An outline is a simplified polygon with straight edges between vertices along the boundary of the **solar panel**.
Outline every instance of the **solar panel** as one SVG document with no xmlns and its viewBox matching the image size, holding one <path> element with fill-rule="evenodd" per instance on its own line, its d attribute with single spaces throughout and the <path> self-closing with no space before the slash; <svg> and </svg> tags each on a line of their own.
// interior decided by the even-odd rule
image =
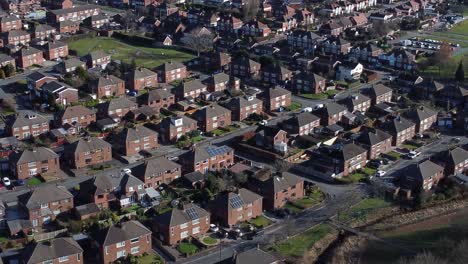
<svg viewBox="0 0 468 264">
<path fill-rule="evenodd" d="M 206 150 L 210 157 L 216 156 L 222 154 L 223 154 L 230 151 L 231 148 L 227 146 L 223 146 L 219 147 L 208 147 Z"/>
<path fill-rule="evenodd" d="M 195 209 L 192 206 L 190 209 L 189 207 L 186 211 L 186 212 L 189 216 L 191 219 L 192 220 L 199 219 L 199 216 Z"/>
<path fill-rule="evenodd" d="M 240 196 L 236 196 L 230 199 L 231 208 L 232 206 L 235 209 L 241 208 L 243 205 L 244 204 L 242 198 L 241 200 Z"/>
</svg>

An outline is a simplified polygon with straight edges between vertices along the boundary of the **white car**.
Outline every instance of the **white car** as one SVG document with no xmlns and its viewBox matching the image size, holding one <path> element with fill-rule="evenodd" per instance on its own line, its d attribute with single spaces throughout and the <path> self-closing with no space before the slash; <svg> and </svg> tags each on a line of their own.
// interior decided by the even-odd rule
<svg viewBox="0 0 468 264">
<path fill-rule="evenodd" d="M 214 224 L 210 224 L 210 230 L 213 232 L 218 232 L 219 230 L 218 226 L 217 226 Z"/>
<path fill-rule="evenodd" d="M 132 172 L 130 168 L 124 168 L 122 171 L 127 174 L 131 174 Z"/>
<path fill-rule="evenodd" d="M 313 108 L 312 110 L 312 107 L 306 107 L 302 109 L 302 112 L 312 112 Z"/>
<path fill-rule="evenodd" d="M 261 125 L 266 126 L 268 122 L 267 120 L 263 120 L 258 123 Z"/>
<path fill-rule="evenodd" d="M 419 156 L 421 153 L 416 151 L 410 151 L 407 156 L 411 159 L 413 159 Z"/>
<path fill-rule="evenodd" d="M 380 170 L 376 172 L 376 176 L 379 177 L 381 177 L 385 175 L 387 173 L 384 171 L 380 171 Z"/>
<path fill-rule="evenodd" d="M 8 177 L 4 177 L 2 180 L 5 186 L 7 186 L 7 187 L 11 185 L 11 182 L 9 178 Z"/>
</svg>

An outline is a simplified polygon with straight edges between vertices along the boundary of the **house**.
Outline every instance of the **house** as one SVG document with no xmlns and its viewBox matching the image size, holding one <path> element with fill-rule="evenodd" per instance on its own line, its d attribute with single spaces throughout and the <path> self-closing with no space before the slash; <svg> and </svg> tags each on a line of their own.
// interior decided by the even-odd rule
<svg viewBox="0 0 468 264">
<path fill-rule="evenodd" d="M 370 43 L 365 43 L 363 44 L 359 44 L 352 47 L 348 56 L 353 60 L 356 61 L 362 62 L 377 63 L 378 61 L 378 56 L 382 54 L 382 49 Z"/>
<path fill-rule="evenodd" d="M 204 187 L 206 178 L 206 175 L 205 175 L 198 171 L 194 171 L 194 172 L 184 174 L 182 177 L 182 181 L 186 187 L 193 189 L 200 189 Z"/>
<path fill-rule="evenodd" d="M 247 118 L 252 114 L 261 115 L 263 108 L 263 102 L 255 97 L 253 96 L 247 96 L 243 97 L 239 97 L 233 98 L 227 102 L 224 106 L 231 111 L 231 116 L 233 121 L 241 121 Z"/>
<path fill-rule="evenodd" d="M 80 22 L 78 21 L 61 21 L 56 24 L 56 28 L 60 34 L 68 33 L 69 34 L 76 34 L 80 29 Z"/>
<path fill-rule="evenodd" d="M 46 44 L 41 47 L 44 53 L 44 55 L 45 59 L 50 60 L 55 60 L 66 57 L 69 55 L 68 46 L 68 44 L 58 41 L 48 41 L 47 44 Z"/>
<path fill-rule="evenodd" d="M 11 172 L 15 175 L 16 179 L 26 179 L 43 174 L 54 175 L 58 173 L 60 169 L 59 156 L 55 152 L 48 148 L 43 147 L 39 147 L 32 150 L 25 150 L 20 153 L 18 152 L 13 152 L 9 158 Z"/>
<path fill-rule="evenodd" d="M 158 131 L 162 139 L 166 142 L 176 142 L 180 137 L 198 129 L 197 125 L 197 121 L 184 115 L 172 117 L 167 117 L 163 119 L 159 125 L 159 129 Z"/>
<path fill-rule="evenodd" d="M 34 189 L 18 197 L 20 206 L 26 210 L 28 219 L 29 219 L 34 227 L 40 227 L 53 221 L 59 214 L 68 212 L 74 208 L 73 195 L 69 192 L 65 186 L 55 185 L 46 185 Z"/>
<path fill-rule="evenodd" d="M 444 168 L 441 166 L 436 164 L 429 160 L 427 160 L 420 163 L 410 165 L 404 169 L 403 178 L 400 184 L 403 188 L 408 189 L 414 192 L 429 191 L 433 186 L 437 185 L 440 180 L 444 177 Z"/>
<path fill-rule="evenodd" d="M 20 68 L 27 68 L 34 65 L 40 65 L 44 62 L 43 53 L 43 52 L 35 48 L 26 46 L 22 48 L 15 54 L 16 62 L 17 66 Z"/>
<path fill-rule="evenodd" d="M 88 166 L 92 166 L 108 162 L 112 160 L 112 146 L 107 142 L 99 138 L 93 137 L 83 139 L 79 139 L 71 144 L 65 146 L 64 151 L 64 155 L 65 159 L 72 168 L 77 169 L 83 168 Z"/>
<path fill-rule="evenodd" d="M 30 113 L 26 114 L 20 114 L 16 116 L 10 116 L 5 123 L 5 128 L 9 136 L 13 136 L 20 140 L 28 139 L 31 137 L 36 137 L 42 134 L 49 132 L 49 120 L 41 115 L 34 113 Z"/>
<path fill-rule="evenodd" d="M 278 86 L 274 86 L 276 87 L 269 88 L 264 91 L 261 96 L 264 102 L 264 106 L 267 111 L 271 111 L 280 110 L 285 107 L 287 107 L 291 105 L 291 92 L 285 89 Z"/>
<path fill-rule="evenodd" d="M 74 57 L 68 59 L 64 59 L 54 68 L 58 71 L 63 74 L 75 72 L 77 68 L 81 68 L 84 70 L 86 70 L 86 63 L 76 58 L 72 58 Z"/>
<path fill-rule="evenodd" d="M 202 54 L 201 58 L 204 59 L 205 63 L 209 68 L 217 70 L 222 70 L 222 69 L 226 70 L 228 69 L 232 59 L 230 55 L 226 53 L 220 52 L 218 52 L 214 51 L 216 52 Z"/>
<path fill-rule="evenodd" d="M 114 192 L 119 190 L 123 176 L 124 175 L 120 176 L 108 174 L 104 174 L 99 176 L 80 183 L 79 193 L 76 198 L 81 201 L 88 202 L 96 205 L 100 209 L 105 209 L 109 208 L 109 204 L 116 201 L 116 196 Z"/>
<path fill-rule="evenodd" d="M 253 177 L 249 178 L 248 183 L 248 188 L 264 198 L 264 208 L 267 210 L 273 210 L 281 208 L 289 201 L 295 201 L 304 197 L 304 180 L 303 180 L 295 175 L 288 172 L 284 172 L 279 175 L 272 175 L 269 173 L 260 173 Z"/>
<path fill-rule="evenodd" d="M 78 21 L 82 21 L 88 17 L 99 14 L 101 10 L 99 6 L 93 5 L 78 5 L 75 7 L 63 9 L 49 10 L 46 14 L 46 18 L 49 23 L 53 24 L 64 21 L 72 21 L 76 22 Z"/>
<path fill-rule="evenodd" d="M 79 99 L 78 89 L 73 88 L 64 83 L 56 81 L 52 81 L 44 84 L 40 89 L 42 93 L 43 100 L 50 104 L 54 103 L 60 105 L 65 106 L 78 101 Z"/>
<path fill-rule="evenodd" d="M 233 16 L 230 14 L 221 17 L 217 24 L 217 28 L 220 32 L 233 33 L 238 33 L 242 28 L 243 24 L 244 24 L 242 20 Z"/>
<path fill-rule="evenodd" d="M 320 107 L 312 113 L 319 117 L 320 117 L 321 121 L 320 122 L 323 126 L 327 126 L 335 124 L 342 121 L 343 116 L 347 113 L 347 109 L 343 106 L 335 103 L 327 103 L 324 107 Z"/>
<path fill-rule="evenodd" d="M 385 65 L 387 65 L 396 69 L 407 70 L 412 70 L 416 65 L 416 56 L 404 49 L 398 48 L 396 48 L 391 51 L 387 53 L 384 53 L 379 56 L 379 60 Z"/>
<path fill-rule="evenodd" d="M 271 29 L 265 24 L 257 20 L 253 20 L 253 21 L 243 24 L 241 30 L 240 29 L 241 33 L 242 36 L 251 37 L 266 37 L 271 33 Z"/>
<path fill-rule="evenodd" d="M 287 33 L 287 38 L 288 46 L 294 49 L 298 49 L 303 50 L 307 53 L 313 53 L 321 40 L 321 37 L 310 31 L 302 30 L 298 29 L 293 31 L 289 33 Z"/>
<path fill-rule="evenodd" d="M 292 90 L 297 93 L 304 92 L 304 93 L 308 93 L 319 94 L 326 91 L 326 78 L 314 73 L 302 72 L 298 74 L 293 76 L 292 81 Z"/>
<path fill-rule="evenodd" d="M 65 109 L 58 112 L 55 119 L 57 124 L 65 129 L 71 133 L 69 134 L 74 134 L 78 132 L 83 128 L 89 127 L 92 123 L 96 122 L 96 115 L 95 111 L 80 105 L 70 106 L 65 108 Z"/>
<path fill-rule="evenodd" d="M 114 96 L 120 96 L 125 94 L 125 82 L 121 79 L 113 75 L 104 75 L 95 80 L 90 83 L 90 88 L 91 93 L 96 94 L 97 98 L 109 97 Z"/>
<path fill-rule="evenodd" d="M 147 87 L 156 87 L 158 82 L 158 80 L 157 73 L 145 68 L 140 67 L 130 72 L 129 76 L 128 74 L 127 83 L 127 87 L 135 91 L 138 91 L 143 89 Z"/>
<path fill-rule="evenodd" d="M 155 149 L 159 146 L 158 141 L 158 133 L 143 126 L 139 126 L 135 128 L 126 128 L 120 133 L 118 135 L 116 139 L 117 146 L 115 145 L 125 156 L 132 156 L 138 154 L 142 150 L 150 150 Z"/>
<path fill-rule="evenodd" d="M 262 201 L 263 197 L 245 188 L 241 188 L 234 192 L 225 192 L 217 195 L 217 197 L 211 202 L 209 206 L 211 209 L 213 219 L 217 219 L 223 226 L 231 227 L 241 222 L 248 221 L 261 215 L 263 210 Z"/>
<path fill-rule="evenodd" d="M 336 79 L 341 80 L 350 81 L 359 80 L 364 69 L 363 65 L 359 63 L 340 63 L 338 67 L 338 70 L 336 74 Z"/>
<path fill-rule="evenodd" d="M 178 208 L 173 208 L 172 210 L 156 216 L 153 221 L 154 225 L 154 231 L 157 232 L 159 239 L 168 245 L 174 245 L 181 241 L 190 237 L 197 237 L 202 236 L 208 232 L 210 223 L 210 213 L 196 205 L 191 203 L 182 205 Z"/>
<path fill-rule="evenodd" d="M 176 96 L 179 101 L 189 97 L 194 99 L 199 97 L 202 93 L 207 91 L 207 86 L 204 84 L 198 79 L 194 79 L 187 82 L 183 82 L 176 88 L 175 92 Z"/>
<path fill-rule="evenodd" d="M 22 45 L 26 45 L 31 41 L 31 37 L 29 33 L 23 30 L 19 29 L 20 30 L 13 30 L 3 33 L 2 34 L 3 44 L 4 46 L 10 44 L 15 46 Z"/>
<path fill-rule="evenodd" d="M 187 78 L 187 70 L 186 66 L 182 63 L 176 62 L 168 62 L 170 63 L 165 63 L 158 67 L 156 71 L 157 71 L 158 82 L 163 83 L 168 83 L 172 82 L 176 80 L 180 80 L 186 78 Z"/>
<path fill-rule="evenodd" d="M 210 170 L 218 170 L 229 167 L 234 164 L 234 150 L 226 145 L 217 147 L 217 146 L 196 147 L 190 151 L 185 153 L 181 155 L 178 162 L 182 165 L 182 169 L 184 173 L 198 171 L 204 174 Z"/>
<path fill-rule="evenodd" d="M 135 102 L 130 100 L 125 97 L 119 97 L 121 98 L 116 98 L 106 102 L 98 105 L 98 115 L 102 117 L 109 117 L 113 119 L 114 121 L 118 122 L 130 112 L 130 111 L 135 110 L 139 107 L 138 106 Z"/>
<path fill-rule="evenodd" d="M 378 85 L 374 85 L 365 91 L 366 95 L 367 95 L 371 98 L 371 102 L 372 106 L 385 102 L 391 102 L 392 96 L 392 89 L 382 84 L 376 84 Z"/>
<path fill-rule="evenodd" d="M 29 90 L 34 93 L 38 91 L 45 83 L 52 81 L 56 81 L 57 79 L 56 77 L 43 73 L 36 71 L 35 71 L 30 74 L 26 76 L 26 80 L 27 84 Z"/>
<path fill-rule="evenodd" d="M 218 128 L 226 127 L 231 125 L 231 111 L 215 103 L 202 108 L 196 111 L 192 116 L 193 119 L 197 120 L 198 124 L 198 128 L 204 132 L 210 132 Z"/>
<path fill-rule="evenodd" d="M 277 258 L 270 254 L 258 248 L 253 248 L 237 254 L 233 256 L 233 263 L 238 264 L 250 263 L 263 264 L 277 264 L 282 263 Z"/>
<path fill-rule="evenodd" d="M 172 181 L 181 177 L 181 165 L 169 160 L 164 157 L 160 157 L 148 160 L 144 163 L 137 166 L 132 169 L 132 174 L 139 179 L 145 183 L 145 187 L 151 187 L 156 188 L 163 184 L 170 184 Z"/>
<path fill-rule="evenodd" d="M 18 17 L 11 15 L 7 15 L 5 16 L 1 16 L 0 19 L 0 33 L 9 32 L 7 31 L 16 30 L 20 30 L 22 27 L 22 20 Z"/>
<path fill-rule="evenodd" d="M 360 112 L 365 113 L 371 106 L 371 99 L 368 97 L 362 94 L 352 94 L 340 100 L 339 103 L 347 107 L 349 112 L 353 113 L 358 112 Z"/>
<path fill-rule="evenodd" d="M 292 72 L 286 68 L 277 64 L 269 64 L 261 68 L 261 77 L 262 81 L 268 83 L 272 85 L 280 84 L 284 84 L 291 80 L 292 76 Z"/>
<path fill-rule="evenodd" d="M 367 150 L 353 143 L 349 143 L 344 145 L 337 150 L 332 156 L 336 162 L 335 169 L 336 173 L 342 173 L 343 176 L 347 176 L 357 170 L 365 167 L 367 162 Z"/>
<path fill-rule="evenodd" d="M 21 253 L 21 257 L 22 263 L 28 264 L 39 263 L 81 263 L 84 261 L 83 256 L 83 250 L 79 244 L 73 239 L 69 237 L 58 237 L 50 240 L 30 243 L 25 247 Z"/>
<path fill-rule="evenodd" d="M 171 105 L 175 104 L 175 95 L 164 89 L 156 89 L 154 90 L 150 90 L 146 93 L 141 95 L 137 98 L 139 104 L 142 105 L 146 105 L 156 110 L 156 112 L 159 112 L 161 108 L 165 108 L 166 109 L 170 107 Z"/>
<path fill-rule="evenodd" d="M 4 53 L 0 54 L 0 67 L 4 67 L 8 65 L 12 65 L 15 69 L 16 67 L 16 65 L 15 58 L 12 57 L 6 54 L 2 54 Z"/>
<path fill-rule="evenodd" d="M 289 133 L 294 135 L 301 135 L 299 136 L 313 134 L 315 129 L 320 126 L 320 118 L 312 113 L 304 112 L 296 115 L 282 122 L 281 127 Z"/>
<path fill-rule="evenodd" d="M 255 139 L 256 145 L 282 153 L 287 153 L 287 142 L 288 144 L 287 132 L 275 126 L 266 126 L 258 129 Z"/>
<path fill-rule="evenodd" d="M 432 127 L 437 121 L 437 112 L 427 107 L 423 106 L 419 106 L 409 110 L 409 111 L 405 113 L 405 116 L 409 119 L 416 124 L 416 128 L 415 132 L 421 134 Z"/>
<path fill-rule="evenodd" d="M 447 151 L 443 153 L 444 155 L 443 161 L 446 174 L 449 175 L 463 174 L 467 169 L 468 171 L 468 151 L 462 148 L 458 147 L 455 148 Z"/>
<path fill-rule="evenodd" d="M 107 264 L 115 263 L 116 260 L 123 258 L 129 255 L 140 256 L 146 253 L 152 253 L 152 232 L 138 221 L 133 220 L 131 221 L 123 222 L 109 227 L 96 233 L 97 234 L 93 237 L 99 246 L 100 254 L 102 261 L 102 263 Z"/>
<path fill-rule="evenodd" d="M 249 57 L 242 56 L 232 61 L 230 67 L 231 71 L 231 75 L 236 76 L 240 78 L 245 78 L 249 79 L 254 78 L 259 76 L 260 70 L 260 64 L 248 58 Z"/>
<path fill-rule="evenodd" d="M 347 41 L 340 37 L 333 36 L 329 36 L 331 37 L 326 38 L 321 44 L 322 49 L 325 54 L 331 54 L 337 56 L 343 55 L 347 55 L 349 52 L 351 48 L 351 43 Z"/>
<path fill-rule="evenodd" d="M 83 20 L 83 24 L 88 27 L 95 29 L 99 29 L 101 28 L 110 22 L 110 18 L 106 15 L 101 13 L 101 14 L 94 15 L 86 18 L 86 19 Z"/>
<path fill-rule="evenodd" d="M 111 61 L 111 55 L 105 53 L 105 52 L 99 50 L 97 51 L 93 51 L 84 57 L 84 59 L 87 63 L 88 68 L 92 68 L 99 67 L 104 70 Z"/>
<path fill-rule="evenodd" d="M 220 72 L 222 73 L 213 74 L 202 82 L 207 86 L 207 90 L 210 92 L 217 92 L 227 90 L 230 79 L 230 76 L 224 73 L 225 72 Z"/>
<path fill-rule="evenodd" d="M 415 136 L 416 132 L 416 124 L 402 117 L 398 116 L 390 120 L 389 120 L 382 124 L 382 128 L 387 132 L 392 135 L 392 146 L 400 146 L 404 142 L 411 139 Z"/>
<path fill-rule="evenodd" d="M 44 0 L 46 1 L 42 1 L 42 4 L 49 7 L 51 9 L 64 9 L 71 8 L 73 7 L 73 3 L 72 0 Z"/>
<path fill-rule="evenodd" d="M 371 160 L 379 158 L 381 154 L 389 153 L 392 149 L 392 136 L 384 131 L 377 129 L 373 129 L 375 130 L 365 131 L 360 134 L 356 140 L 358 144 L 367 150 L 367 160 Z"/>
</svg>

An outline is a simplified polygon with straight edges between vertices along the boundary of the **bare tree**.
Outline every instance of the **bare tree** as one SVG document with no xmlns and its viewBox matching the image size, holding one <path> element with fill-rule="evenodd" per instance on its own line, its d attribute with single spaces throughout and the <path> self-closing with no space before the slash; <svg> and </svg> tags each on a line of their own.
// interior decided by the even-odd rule
<svg viewBox="0 0 468 264">
<path fill-rule="evenodd" d="M 276 159 L 274 165 L 274 167 L 277 173 L 280 174 L 287 171 L 291 168 L 291 164 L 289 162 L 282 159 Z"/>
<path fill-rule="evenodd" d="M 185 34 L 182 40 L 187 47 L 197 52 L 197 54 L 199 57 L 201 52 L 212 50 L 213 46 L 213 42 L 214 36 L 210 31 L 205 28 L 196 28 Z"/>
<path fill-rule="evenodd" d="M 248 21 L 256 17 L 257 16 L 260 5 L 260 0 L 246 0 L 245 4 L 242 8 L 242 10 L 244 21 Z"/>
</svg>

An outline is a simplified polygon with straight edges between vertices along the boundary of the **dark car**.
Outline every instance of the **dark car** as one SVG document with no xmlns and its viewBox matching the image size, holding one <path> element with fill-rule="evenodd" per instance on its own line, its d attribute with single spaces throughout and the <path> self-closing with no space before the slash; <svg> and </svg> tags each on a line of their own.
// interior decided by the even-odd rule
<svg viewBox="0 0 468 264">
<path fill-rule="evenodd" d="M 14 183 L 14 185 L 19 186 L 23 186 L 27 183 L 23 180 L 19 179 L 20 180 L 16 180 Z"/>
<path fill-rule="evenodd" d="M 153 156 L 151 153 L 145 150 L 141 150 L 140 153 L 144 158 L 149 158 Z"/>
</svg>

